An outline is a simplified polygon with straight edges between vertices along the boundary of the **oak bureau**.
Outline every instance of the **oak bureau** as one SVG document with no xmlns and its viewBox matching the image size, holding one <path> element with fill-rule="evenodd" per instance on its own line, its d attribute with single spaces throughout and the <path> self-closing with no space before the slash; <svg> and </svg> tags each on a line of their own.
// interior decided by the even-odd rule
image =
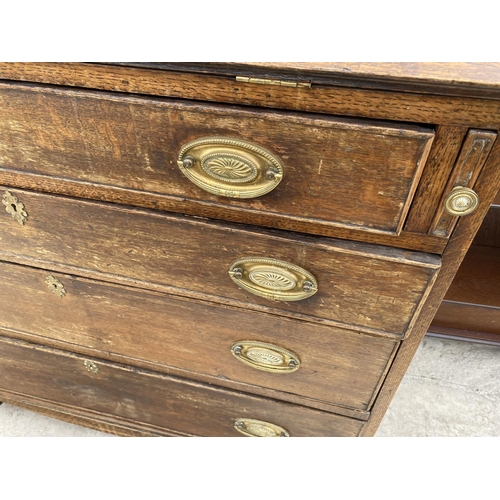
<svg viewBox="0 0 500 500">
<path fill-rule="evenodd" d="M 122 436 L 366 436 L 373 435 L 500 186 L 500 64 L 209 63 L 0 63 L 0 177 L 2 204 L 0 223 L 0 401 Z"/>
</svg>

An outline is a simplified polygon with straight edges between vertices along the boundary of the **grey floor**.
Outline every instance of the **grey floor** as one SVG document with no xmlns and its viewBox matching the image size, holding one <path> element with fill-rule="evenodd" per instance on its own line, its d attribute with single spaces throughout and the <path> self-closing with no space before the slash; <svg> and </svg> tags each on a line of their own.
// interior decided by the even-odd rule
<svg viewBox="0 0 500 500">
<path fill-rule="evenodd" d="M 425 337 L 377 433 L 379 437 L 444 436 L 478 436 L 500 437 L 500 347 Z M 109 435 L 53 419 L 4 404 L 0 408 L 0 437 L 26 436 L 103 437 Z"/>
</svg>

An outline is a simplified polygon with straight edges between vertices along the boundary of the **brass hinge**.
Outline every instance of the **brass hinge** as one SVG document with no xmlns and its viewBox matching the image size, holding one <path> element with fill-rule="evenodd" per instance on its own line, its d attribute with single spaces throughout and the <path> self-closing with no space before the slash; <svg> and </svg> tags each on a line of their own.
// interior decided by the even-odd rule
<svg viewBox="0 0 500 500">
<path fill-rule="evenodd" d="M 310 88 L 312 83 L 306 82 L 298 82 L 278 80 L 268 79 L 254 78 L 239 76 L 237 76 L 235 80 L 239 82 L 250 83 L 268 85 L 282 86 L 289 87 L 293 87 Z"/>
</svg>

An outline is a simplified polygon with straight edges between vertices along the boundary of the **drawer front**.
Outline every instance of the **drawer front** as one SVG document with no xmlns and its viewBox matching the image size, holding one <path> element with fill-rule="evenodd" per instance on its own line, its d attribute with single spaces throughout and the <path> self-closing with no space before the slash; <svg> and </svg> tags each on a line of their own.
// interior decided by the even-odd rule
<svg viewBox="0 0 500 500">
<path fill-rule="evenodd" d="M 298 406 L 211 387 L 97 360 L 37 346 L 31 344 L 0 339 L 0 390 L 38 398 L 52 402 L 93 411 L 98 414 L 113 415 L 122 419 L 149 424 L 188 434 L 206 436 L 242 436 L 233 426 L 238 419 L 254 419 L 281 426 L 292 436 L 357 436 L 363 425 L 360 421 Z"/>
<path fill-rule="evenodd" d="M 4 260 L 33 262 L 36 266 L 56 270 L 53 266 L 64 266 L 70 273 L 99 272 L 100 279 L 115 280 L 123 276 L 142 288 L 155 286 L 172 293 L 228 303 L 238 306 L 351 327 L 369 332 L 386 332 L 396 335 L 404 335 L 431 285 L 440 265 L 439 257 L 388 248 L 241 226 L 234 226 L 135 209 L 14 190 L 7 191 L 22 203 L 12 215 L 18 215 L 23 209 L 28 215 L 24 224 L 20 224 L 5 211 L 0 218 L 1 255 Z M 270 257 L 301 267 L 316 278 L 318 291 L 303 300 L 285 302 L 263 298 L 239 287 L 228 274 L 235 260 L 251 256 L 266 259 Z"/>
<path fill-rule="evenodd" d="M 183 376 L 200 375 L 210 382 L 229 381 L 234 387 L 248 391 L 260 387 L 360 410 L 367 410 L 399 342 L 332 327 L 328 327 L 257 312 L 249 312 L 188 299 L 88 280 L 10 264 L 2 263 L 0 267 L 0 328 L 36 335 L 41 342 L 48 338 L 66 343 L 68 349 L 79 346 L 96 351 L 98 357 L 113 357 L 128 364 L 146 362 L 154 370 L 171 372 Z M 240 346 L 244 348 L 249 340 L 254 351 L 237 352 Z M 52 285 L 58 281 L 64 289 L 63 295 Z M 290 366 L 287 351 L 294 355 Z"/>
<path fill-rule="evenodd" d="M 291 219 L 317 225 L 330 225 L 383 233 L 400 234 L 434 136 L 433 129 L 373 121 L 363 121 L 287 112 L 254 111 L 242 108 L 82 91 L 39 88 L 30 86 L 1 84 L 0 89 L 0 167 L 52 177 L 163 195 L 170 200 L 173 211 L 203 216 L 204 206 L 219 207 L 217 218 L 248 222 L 256 215 L 272 220 Z M 208 192 L 189 180 L 177 164 L 181 150 L 189 142 L 213 137 L 249 141 L 256 149 L 263 148 L 283 163 L 284 175 L 280 183 L 271 191 L 252 199 L 235 199 L 221 195 L 247 186 L 250 191 L 262 176 L 247 175 L 253 167 L 234 160 L 255 158 L 239 146 L 216 145 L 201 156 L 215 158 L 216 170 L 206 173 L 198 162 L 191 171 L 197 171 L 216 186 L 222 185 L 219 195 Z"/>
</svg>

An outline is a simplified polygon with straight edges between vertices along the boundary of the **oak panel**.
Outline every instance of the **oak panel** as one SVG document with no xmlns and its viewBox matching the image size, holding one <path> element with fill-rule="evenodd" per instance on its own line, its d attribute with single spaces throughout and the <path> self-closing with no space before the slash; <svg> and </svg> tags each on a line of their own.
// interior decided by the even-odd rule
<svg viewBox="0 0 500 500">
<path fill-rule="evenodd" d="M 479 98 L 474 91 L 471 97 L 450 97 L 420 93 L 412 94 L 403 92 L 399 84 L 393 92 L 365 90 L 355 84 L 352 88 L 345 87 L 345 82 L 335 86 L 315 85 L 310 88 L 297 88 L 236 82 L 235 77 L 193 74 L 188 72 L 156 70 L 95 64 L 67 63 L 0 63 L 0 78 L 5 79 L 108 90 L 125 93 L 133 93 L 230 103 L 267 108 L 287 109 L 330 114 L 421 123 L 496 129 L 500 128 L 500 103 Z"/>
<path fill-rule="evenodd" d="M 258 419 L 280 425 L 287 429 L 292 436 L 357 436 L 363 426 L 363 422 L 299 406 L 222 389 L 119 365 L 17 341 L 0 339 L 0 389 L 39 398 L 77 408 L 82 408 L 101 414 L 157 426 L 174 431 L 203 436 L 242 436 L 234 428 L 235 420 L 242 417 Z M 98 373 L 89 372 L 85 366 L 84 361 L 92 361 L 97 367 Z"/>
<path fill-rule="evenodd" d="M 474 239 L 474 245 L 488 246 L 500 248 L 500 201 L 498 200 L 499 204 L 493 205 L 490 208 L 483 221 L 479 230 Z M 497 203 L 496 199 L 494 203 Z"/>
<path fill-rule="evenodd" d="M 220 208 L 219 218 L 225 218 L 225 207 L 240 208 L 257 213 L 272 213 L 275 218 L 297 217 L 301 220 L 396 234 L 400 233 L 435 133 L 432 129 L 373 121 L 361 121 L 314 115 L 265 111 L 253 111 L 242 108 L 117 95 L 1 84 L 0 91 L 0 166 L 53 177 L 77 180 L 181 198 L 186 205 L 191 200 L 211 202 Z M 213 136 L 247 140 L 274 153 L 285 164 L 285 174 L 282 181 L 272 192 L 254 199 L 237 200 L 208 193 L 185 177 L 177 165 L 178 150 L 189 141 Z"/>
<path fill-rule="evenodd" d="M 0 263 L 0 327 L 37 335 L 39 342 L 54 339 L 65 343 L 68 350 L 83 347 L 94 350 L 96 356 L 110 359 L 109 355 L 121 355 L 127 363 L 133 365 L 140 361 L 147 361 L 155 370 L 198 378 L 214 383 L 232 382 L 234 388 L 254 392 L 258 386 L 342 406 L 366 410 L 391 359 L 398 342 L 331 327 L 296 322 L 289 319 L 256 312 L 249 312 L 188 299 L 52 273 L 64 286 L 66 294 L 62 299 L 51 292 L 45 282 L 47 271 Z M 231 352 L 232 343 L 245 340 L 265 342 L 293 351 L 301 361 L 301 367 L 293 373 L 278 374 L 261 371 L 242 363 Z M 24 301 L 17 300 L 21 289 Z"/>
<path fill-rule="evenodd" d="M 444 203 L 446 198 L 450 193 L 454 187 L 460 186 L 464 187 L 473 188 L 475 182 L 496 140 L 497 136 L 496 132 L 477 130 L 470 130 L 465 139 L 460 153 L 443 194 L 442 199 L 438 206 L 430 233 L 448 237 L 457 223 L 457 217 L 450 214 L 444 209 Z"/>
<path fill-rule="evenodd" d="M 190 200 L 188 204 L 183 199 L 152 193 L 145 196 L 142 191 L 95 184 L 87 182 L 48 177 L 44 175 L 28 173 L 0 167 L 0 184 L 41 192 L 45 192 L 87 199 L 97 199 L 103 201 L 172 212 L 178 212 L 199 217 L 216 219 L 220 217 L 220 206 L 209 202 Z M 441 254 L 449 239 L 441 237 L 414 232 L 403 231 L 399 234 L 371 232 L 361 229 L 333 226 L 327 222 L 312 224 L 298 217 L 276 218 L 274 214 L 249 210 L 237 206 L 226 207 L 225 218 L 230 221 L 304 233 L 384 245 L 437 254 Z"/>
<path fill-rule="evenodd" d="M 352 327 L 365 331 L 401 335 L 405 333 L 433 281 L 441 261 L 436 256 L 332 239 L 303 236 L 277 231 L 267 231 L 249 226 L 231 225 L 148 211 L 10 189 L 25 206 L 29 219 L 21 226 L 5 210 L 0 218 L 0 254 L 3 260 L 33 262 L 39 267 L 55 270 L 61 264 L 69 272 L 81 275 L 86 271 L 99 274 L 98 278 L 114 281 L 121 277 L 130 279 L 137 286 L 150 288 L 154 285 L 168 292 L 298 317 Z M 309 271 L 318 279 L 319 292 L 305 300 L 294 302 L 280 302 L 258 297 L 241 289 L 231 280 L 228 271 L 232 263 L 240 257 L 270 257 L 297 265 Z"/>
<path fill-rule="evenodd" d="M 479 304 L 472 304 L 455 302 L 444 300 L 441 304 L 429 328 L 431 332 L 436 326 L 439 331 L 444 328 L 455 334 L 455 332 L 468 332 L 471 339 L 474 339 L 477 333 L 493 334 L 497 335 L 497 342 L 500 342 L 500 307 L 490 307 Z"/>
</svg>

